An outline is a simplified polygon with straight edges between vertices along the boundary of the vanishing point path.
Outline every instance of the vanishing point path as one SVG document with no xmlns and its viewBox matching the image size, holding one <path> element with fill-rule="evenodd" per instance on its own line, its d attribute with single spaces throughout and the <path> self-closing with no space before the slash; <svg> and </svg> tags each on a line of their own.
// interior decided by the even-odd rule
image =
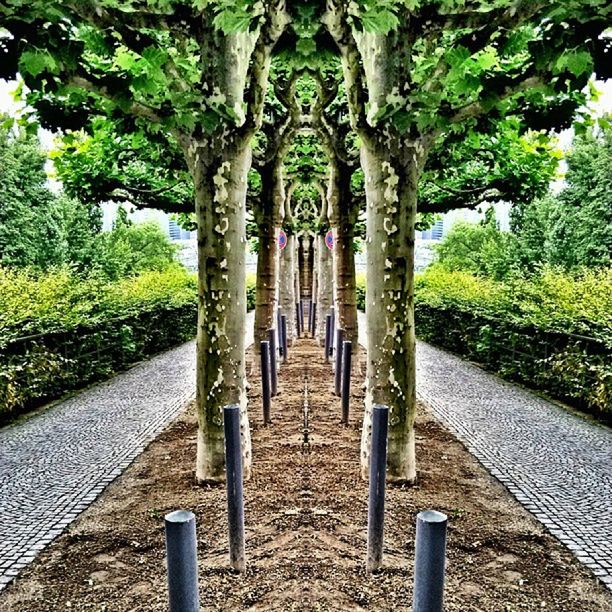
<svg viewBox="0 0 612 612">
<path fill-rule="evenodd" d="M 149 360 L 104 383 L 92 387 L 27 420 L 0 430 L 0 591 L 55 538 L 115 479 L 185 406 L 194 394 L 195 347 L 192 341 Z M 496 477 L 593 572 L 612 589 L 612 433 L 609 429 L 588 423 L 529 392 L 505 382 L 456 357 L 419 342 L 418 388 L 420 396 Z M 247 344 L 252 342 L 252 321 L 249 317 Z"/>
</svg>

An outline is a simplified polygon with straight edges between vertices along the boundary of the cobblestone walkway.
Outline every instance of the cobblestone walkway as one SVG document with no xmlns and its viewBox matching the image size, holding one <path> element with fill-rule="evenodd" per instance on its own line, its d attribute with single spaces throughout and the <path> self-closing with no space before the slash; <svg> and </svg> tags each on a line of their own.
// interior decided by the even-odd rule
<svg viewBox="0 0 612 612">
<path fill-rule="evenodd" d="M 417 393 L 490 472 L 503 483 L 522 505 L 526 508 L 582 562 L 612 590 L 612 430 L 593 424 L 518 386 L 508 383 L 453 355 L 422 342 L 417 342 Z M 365 334 L 360 334 L 360 343 L 365 344 Z M 365 328 L 365 322 L 361 316 L 360 327 Z"/>
<path fill-rule="evenodd" d="M 106 382 L 95 386 L 22 423 L 0 430 L 0 590 L 86 508 L 90 505 L 111 481 L 115 479 L 183 408 L 193 395 L 195 386 L 195 342 L 190 342 L 153 358 Z"/>
</svg>

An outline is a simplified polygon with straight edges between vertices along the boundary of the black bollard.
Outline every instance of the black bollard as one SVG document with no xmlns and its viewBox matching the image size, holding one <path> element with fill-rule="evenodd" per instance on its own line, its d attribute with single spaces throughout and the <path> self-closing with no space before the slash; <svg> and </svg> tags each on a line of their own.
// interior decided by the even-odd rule
<svg viewBox="0 0 612 612">
<path fill-rule="evenodd" d="M 428 510 L 418 513 L 417 518 L 415 552 L 415 559 L 413 605 L 413 612 L 442 612 L 443 608 L 444 579 L 447 529 L 447 515 L 433 510 Z"/>
<path fill-rule="evenodd" d="M 331 325 L 331 329 L 329 353 L 330 358 L 333 356 L 336 324 L 335 310 L 333 305 L 330 309 L 332 320 Z"/>
<path fill-rule="evenodd" d="M 342 355 L 344 331 L 341 327 L 336 330 L 336 338 L 335 373 L 335 389 L 334 391 L 335 395 L 339 396 L 341 392 L 342 366 Z"/>
<path fill-rule="evenodd" d="M 282 314 L 282 309 L 279 307 L 277 310 L 277 319 L 278 341 L 278 346 L 279 356 L 283 357 L 282 326 L 282 322 L 281 318 Z"/>
<path fill-rule="evenodd" d="M 193 513 L 185 510 L 179 510 L 168 514 L 164 517 L 167 558 L 167 570 L 169 597 L 169 612 L 199 612 L 199 601 L 197 547 L 195 517 Z"/>
<path fill-rule="evenodd" d="M 325 338 L 325 344 L 324 348 L 325 358 L 325 362 L 328 364 L 331 351 L 330 351 L 332 328 L 332 318 L 331 314 L 326 315 Z"/>
<path fill-rule="evenodd" d="M 304 321 L 304 301 L 302 300 L 301 299 L 299 303 L 300 307 L 300 325 L 302 333 L 303 336 L 305 332 Z"/>
<path fill-rule="evenodd" d="M 276 336 L 276 331 L 271 327 L 268 331 L 269 344 L 270 348 L 270 388 L 271 396 L 276 396 L 278 393 L 278 382 L 277 359 Z"/>
<path fill-rule="evenodd" d="M 283 363 L 286 363 L 288 360 L 288 350 L 287 327 L 287 322 L 286 315 L 281 315 L 281 327 L 282 347 Z"/>
<path fill-rule="evenodd" d="M 270 417 L 271 397 L 270 370 L 270 345 L 268 341 L 260 341 L 261 367 L 261 376 L 263 419 L 264 425 L 268 425 L 271 421 Z"/>
<path fill-rule="evenodd" d="M 349 419 L 350 390 L 352 357 L 352 341 L 343 341 L 342 358 L 342 382 L 341 387 L 342 423 L 348 425 Z"/>
<path fill-rule="evenodd" d="M 311 306 L 311 334 L 314 339 L 316 336 L 316 323 L 317 303 L 312 301 Z"/>
<path fill-rule="evenodd" d="M 230 564 L 232 568 L 241 572 L 245 571 L 244 505 L 243 494 L 243 472 L 240 427 L 240 407 L 236 405 L 224 406 L 225 457 L 226 461 L 226 477 L 229 535 L 229 544 Z"/>
<path fill-rule="evenodd" d="M 389 410 L 387 406 L 377 404 L 373 406 L 370 459 L 369 483 L 368 518 L 368 530 L 366 572 L 370 573 L 378 569 L 382 565 L 383 547 L 384 518 L 385 488 L 387 449 L 388 415 Z"/>
<path fill-rule="evenodd" d="M 301 332 L 300 313 L 300 307 L 299 302 L 296 302 L 295 307 L 296 324 L 297 336 L 298 338 L 301 337 L 302 331 Z"/>
</svg>

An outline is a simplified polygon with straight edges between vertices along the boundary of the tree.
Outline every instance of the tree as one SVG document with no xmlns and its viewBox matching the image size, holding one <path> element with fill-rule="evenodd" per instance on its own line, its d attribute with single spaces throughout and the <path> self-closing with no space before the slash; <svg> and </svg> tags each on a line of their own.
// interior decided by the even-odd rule
<svg viewBox="0 0 612 612">
<path fill-rule="evenodd" d="M 290 19 L 281 0 L 264 4 L 247 1 L 193 2 L 169 0 L 162 3 L 127 3 L 60 0 L 50 4 L 42 1 L 0 3 L 3 27 L 12 35 L 4 43 L 3 77 L 20 70 L 29 88 L 28 102 L 36 108 L 42 122 L 69 128 L 80 127 L 96 115 L 131 121 L 131 133 L 155 134 L 182 152 L 193 186 L 198 227 L 199 259 L 199 305 L 197 347 L 197 399 L 199 419 L 197 478 L 201 481 L 223 479 L 224 464 L 221 407 L 229 403 L 241 404 L 245 471 L 249 472 L 251 460 L 246 405 L 243 327 L 246 297 L 244 264 L 246 178 L 251 156 L 250 143 L 261 122 L 271 52 Z"/>
<path fill-rule="evenodd" d="M 84 263 L 91 256 L 90 245 L 99 226 L 99 216 L 96 209 L 69 198 L 63 194 L 57 195 L 49 191 L 45 168 L 46 154 L 42 151 L 38 137 L 33 134 L 27 134 L 23 128 L 0 128 L 0 234 L 0 261 L 4 266 L 27 267 L 43 270 L 55 265 Z"/>
<path fill-rule="evenodd" d="M 414 452 L 415 376 L 414 295 L 414 234 L 419 186 L 431 150 L 457 133 L 467 138 L 513 114 L 525 127 L 541 128 L 570 122 L 592 69 L 604 72 L 606 40 L 599 37 L 608 25 L 609 8 L 598 2 L 547 3 L 531 2 L 418 2 L 360 0 L 350 4 L 329 0 L 323 20 L 341 55 L 352 126 L 361 139 L 361 160 L 366 179 L 368 252 L 366 311 L 369 336 L 382 339 L 368 348 L 366 415 L 363 428 L 362 465 L 365 473 L 369 460 L 370 414 L 374 402 L 390 406 L 388 476 L 393 480 L 412 483 L 416 477 Z"/>
</svg>

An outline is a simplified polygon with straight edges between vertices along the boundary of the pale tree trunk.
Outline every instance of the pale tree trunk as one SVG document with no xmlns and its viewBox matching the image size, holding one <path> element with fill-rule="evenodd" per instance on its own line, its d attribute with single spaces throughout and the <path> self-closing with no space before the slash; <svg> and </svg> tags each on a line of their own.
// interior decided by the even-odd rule
<svg viewBox="0 0 612 612">
<path fill-rule="evenodd" d="M 325 245 L 325 235 L 319 234 L 316 239 L 317 243 L 317 318 L 316 325 L 318 342 L 323 344 L 325 339 L 325 335 L 326 315 L 330 313 L 330 310 L 333 304 L 333 264 L 332 253 L 329 248 Z"/>
<path fill-rule="evenodd" d="M 241 408 L 241 429 L 245 475 L 249 475 L 251 466 L 251 448 L 247 409 L 244 346 L 246 307 L 245 253 L 246 247 L 245 208 L 247 177 L 251 155 L 250 147 L 245 144 L 234 144 L 225 147 L 220 160 L 214 164 L 206 164 L 205 146 L 193 141 L 187 154 L 194 180 L 198 229 L 198 269 L 199 291 L 197 340 L 196 393 L 199 427 L 198 431 L 196 477 L 199 482 L 220 481 L 224 479 L 224 440 L 222 407 L 228 404 L 239 404 Z"/>
<path fill-rule="evenodd" d="M 367 247 L 366 312 L 368 337 L 367 384 L 361 451 L 362 476 L 366 477 L 369 464 L 372 404 L 385 404 L 390 408 L 388 447 L 388 478 L 392 481 L 412 483 L 416 480 L 414 422 L 416 402 L 415 332 L 414 325 L 414 231 L 416 213 L 418 176 L 424 155 L 419 146 L 408 148 L 401 156 L 391 158 L 384 146 L 364 143 L 361 153 L 366 182 L 367 214 Z"/>
<path fill-rule="evenodd" d="M 279 287 L 280 305 L 282 312 L 287 317 L 287 337 L 288 341 L 296 336 L 295 307 L 296 300 L 295 285 L 295 264 L 296 250 L 295 245 L 296 239 L 293 234 L 288 234 L 286 247 L 279 253 Z"/>
<path fill-rule="evenodd" d="M 296 235 L 292 244 L 288 244 L 287 248 L 292 247 L 293 255 L 293 270 L 294 296 L 295 302 L 292 311 L 295 329 L 295 337 L 297 337 L 297 330 L 296 309 L 295 305 L 301 298 L 301 277 L 300 279 L 301 272 L 300 259 L 301 243 Z"/>
</svg>

